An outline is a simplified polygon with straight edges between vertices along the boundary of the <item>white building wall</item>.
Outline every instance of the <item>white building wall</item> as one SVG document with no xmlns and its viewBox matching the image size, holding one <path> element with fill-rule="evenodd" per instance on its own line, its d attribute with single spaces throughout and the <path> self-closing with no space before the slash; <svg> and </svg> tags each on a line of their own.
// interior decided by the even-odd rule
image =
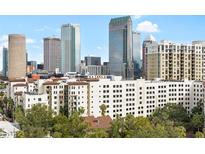
<svg viewBox="0 0 205 154">
<path fill-rule="evenodd" d="M 26 94 L 26 92 L 23 96 L 23 108 L 24 110 L 31 109 L 33 105 L 41 104 L 44 105 L 48 106 L 48 95 L 46 94 L 40 94 L 42 95 L 36 94 Z"/>
</svg>

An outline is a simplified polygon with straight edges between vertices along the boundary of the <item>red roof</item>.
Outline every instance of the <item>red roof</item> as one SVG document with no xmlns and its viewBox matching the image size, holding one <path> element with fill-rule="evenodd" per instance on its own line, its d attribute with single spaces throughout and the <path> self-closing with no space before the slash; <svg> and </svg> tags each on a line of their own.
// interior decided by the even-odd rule
<svg viewBox="0 0 205 154">
<path fill-rule="evenodd" d="M 42 84 L 44 85 L 59 85 L 59 83 L 52 81 L 48 81 L 44 83 Z"/>
<path fill-rule="evenodd" d="M 94 116 L 90 116 L 84 117 L 85 122 L 89 124 L 91 128 L 110 128 L 111 126 L 112 119 L 111 118 L 108 114 L 107 116 L 103 116 L 97 117 L 95 118 Z"/>
<path fill-rule="evenodd" d="M 14 84 L 13 87 L 23 87 L 27 86 L 27 84 L 21 83 L 17 84 Z"/>
</svg>

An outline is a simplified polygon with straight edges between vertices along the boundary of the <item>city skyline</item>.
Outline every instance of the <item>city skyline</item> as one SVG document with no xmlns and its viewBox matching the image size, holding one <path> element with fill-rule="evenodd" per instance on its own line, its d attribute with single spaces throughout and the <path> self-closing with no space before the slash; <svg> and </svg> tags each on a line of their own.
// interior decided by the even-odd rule
<svg viewBox="0 0 205 154">
<path fill-rule="evenodd" d="M 28 60 L 35 60 L 39 63 L 43 62 L 43 38 L 55 35 L 60 38 L 60 29 L 63 24 L 71 23 L 75 24 L 79 24 L 81 28 L 81 59 L 89 55 L 98 56 L 102 57 L 102 62 L 107 61 L 109 56 L 108 50 L 109 42 L 108 38 L 109 32 L 109 21 L 113 18 L 120 16 L 110 16 L 106 15 L 96 16 L 88 15 L 90 16 L 75 16 L 68 15 L 66 16 L 0 16 L 0 19 L 3 24 L 0 25 L 0 57 L 2 57 L 2 47 L 6 45 L 8 34 L 14 33 L 18 33 L 22 34 L 26 36 L 26 46 L 28 54 Z M 157 41 L 164 39 L 169 40 L 176 42 L 180 42 L 191 43 L 192 40 L 204 40 L 205 33 L 202 29 L 205 25 L 203 22 L 204 16 L 132 16 L 133 30 L 136 31 L 141 32 L 141 43 L 148 34 L 153 34 Z M 0 70 L 2 70 L 2 58 L 0 58 Z"/>
</svg>

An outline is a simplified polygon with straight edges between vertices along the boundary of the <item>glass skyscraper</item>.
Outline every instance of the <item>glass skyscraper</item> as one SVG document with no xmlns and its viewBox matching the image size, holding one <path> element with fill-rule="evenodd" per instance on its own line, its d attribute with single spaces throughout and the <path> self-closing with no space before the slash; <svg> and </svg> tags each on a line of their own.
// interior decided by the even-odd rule
<svg viewBox="0 0 205 154">
<path fill-rule="evenodd" d="M 122 76 L 124 80 L 125 79 L 133 79 L 134 77 L 133 60 L 132 41 L 132 21 L 130 16 L 124 16 L 126 17 L 112 18 L 109 24 L 109 62 L 110 74 L 113 75 Z"/>
<path fill-rule="evenodd" d="M 141 48 L 140 33 L 138 32 L 134 32 L 132 33 L 133 37 L 133 54 L 134 70 L 134 74 L 135 78 L 140 78 L 141 74 L 141 68 L 142 64 L 141 57 Z"/>
<path fill-rule="evenodd" d="M 80 60 L 80 26 L 76 24 L 64 24 L 66 25 L 62 25 L 61 30 L 61 69 L 62 73 L 71 72 L 79 72 Z"/>
<path fill-rule="evenodd" d="M 3 66 L 2 64 L 3 68 L 3 71 L 2 72 L 4 77 L 8 76 L 7 75 L 8 69 L 8 49 L 4 47 L 3 48 Z"/>
</svg>

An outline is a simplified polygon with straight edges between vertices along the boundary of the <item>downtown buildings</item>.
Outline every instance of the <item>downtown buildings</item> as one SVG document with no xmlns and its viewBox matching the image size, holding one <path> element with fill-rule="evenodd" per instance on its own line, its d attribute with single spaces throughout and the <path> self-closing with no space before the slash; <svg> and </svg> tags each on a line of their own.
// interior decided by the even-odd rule
<svg viewBox="0 0 205 154">
<path fill-rule="evenodd" d="M 48 38 L 44 38 L 44 69 L 45 69 L 50 72 L 54 72 L 57 70 L 55 69 L 60 69 L 61 65 L 61 42 L 59 38 L 53 37 L 46 37 Z"/>
<path fill-rule="evenodd" d="M 123 17 L 115 18 L 111 19 L 110 23 L 109 24 L 109 60 L 110 74 L 113 75 L 122 76 L 124 80 L 125 79 L 134 79 L 134 69 L 133 60 L 132 32 L 132 21 L 130 16 L 125 16 L 127 17 Z"/>
<path fill-rule="evenodd" d="M 9 53 L 8 54 L 8 77 L 9 79 L 13 79 L 23 77 L 25 77 L 26 73 L 26 43 L 25 36 L 18 34 L 10 34 L 8 40 L 9 47 L 8 48 Z"/>
<path fill-rule="evenodd" d="M 64 24 L 66 25 L 62 25 L 61 30 L 61 69 L 62 73 L 73 72 L 79 72 L 80 62 L 80 26 L 76 24 Z"/>
</svg>

